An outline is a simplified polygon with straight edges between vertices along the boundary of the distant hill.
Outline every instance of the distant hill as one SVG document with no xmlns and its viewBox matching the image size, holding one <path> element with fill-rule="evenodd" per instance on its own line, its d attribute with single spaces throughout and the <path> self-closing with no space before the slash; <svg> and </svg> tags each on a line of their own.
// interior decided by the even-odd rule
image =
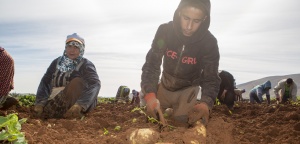
<svg viewBox="0 0 300 144">
<path fill-rule="evenodd" d="M 249 91 L 254 87 L 265 82 L 265 81 L 269 80 L 271 81 L 272 89 L 270 91 L 271 98 L 275 97 L 275 95 L 273 91 L 273 89 L 277 84 L 280 80 L 287 78 L 292 78 L 297 85 L 298 91 L 297 90 L 297 95 L 300 95 L 300 74 L 289 74 L 291 75 L 275 76 L 271 76 L 255 80 L 241 84 L 237 85 L 237 88 L 241 89 L 245 89 L 247 91 L 243 94 L 243 98 L 249 98 Z M 262 97 L 265 98 L 265 96 Z"/>
</svg>

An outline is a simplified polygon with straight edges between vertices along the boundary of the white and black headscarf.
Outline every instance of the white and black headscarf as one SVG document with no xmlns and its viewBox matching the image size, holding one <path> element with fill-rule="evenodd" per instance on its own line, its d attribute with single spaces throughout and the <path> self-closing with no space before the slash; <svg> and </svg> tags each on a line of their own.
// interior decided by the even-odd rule
<svg viewBox="0 0 300 144">
<path fill-rule="evenodd" d="M 58 64 L 57 65 L 57 69 L 62 72 L 64 73 L 65 72 L 73 71 L 80 62 L 82 60 L 85 48 L 85 46 L 83 38 L 79 37 L 76 33 L 73 34 L 68 36 L 66 41 L 66 45 L 65 48 L 68 46 L 74 46 L 80 49 L 80 53 L 78 57 L 74 60 L 70 59 L 66 54 L 66 48 L 64 51 L 63 55 L 60 60 Z"/>
</svg>

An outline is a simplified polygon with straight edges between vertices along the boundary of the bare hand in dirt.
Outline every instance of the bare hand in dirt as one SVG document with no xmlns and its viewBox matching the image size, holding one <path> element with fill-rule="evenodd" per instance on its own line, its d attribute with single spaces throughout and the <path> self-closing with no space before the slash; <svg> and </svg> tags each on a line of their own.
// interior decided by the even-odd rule
<svg viewBox="0 0 300 144">
<path fill-rule="evenodd" d="M 207 125 L 209 117 L 209 111 L 208 107 L 206 103 L 198 103 L 200 104 L 196 104 L 193 109 L 189 112 L 188 117 L 188 123 L 191 125 L 195 124 L 198 120 L 199 121 L 205 125 Z"/>
<path fill-rule="evenodd" d="M 35 115 L 38 117 L 40 117 L 43 111 L 43 106 L 39 105 L 36 105 L 34 108 Z"/>
</svg>

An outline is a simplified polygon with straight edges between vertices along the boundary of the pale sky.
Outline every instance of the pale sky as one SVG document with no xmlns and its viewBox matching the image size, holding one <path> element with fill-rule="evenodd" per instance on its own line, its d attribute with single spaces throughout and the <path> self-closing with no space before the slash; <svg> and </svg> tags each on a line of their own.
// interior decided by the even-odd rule
<svg viewBox="0 0 300 144">
<path fill-rule="evenodd" d="M 22 93 L 35 93 L 42 77 L 53 60 L 63 54 L 66 36 L 75 32 L 82 36 L 86 42 L 85 57 L 94 63 L 101 81 L 101 88 L 99 96 L 114 97 L 120 85 L 126 85 L 132 89 L 140 90 L 141 69 L 145 61 L 145 57 L 150 47 L 156 31 L 160 24 L 171 21 L 175 10 L 180 0 L 53 0 L 0 0 L 0 46 L 4 47 L 12 56 L 15 61 L 15 89 L 11 92 Z M 211 24 L 209 29 L 217 39 L 221 56 L 219 69 L 228 71 L 234 75 L 237 84 L 239 84 L 269 76 L 295 74 L 300 72 L 299 62 L 300 58 L 300 17 L 299 0 L 211 0 Z"/>
</svg>

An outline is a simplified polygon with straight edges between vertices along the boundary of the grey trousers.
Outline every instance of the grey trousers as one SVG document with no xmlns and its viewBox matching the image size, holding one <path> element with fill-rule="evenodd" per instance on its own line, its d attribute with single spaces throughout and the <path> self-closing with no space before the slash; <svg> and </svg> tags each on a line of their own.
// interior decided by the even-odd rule
<svg viewBox="0 0 300 144">
<path fill-rule="evenodd" d="M 192 109 L 196 103 L 197 101 L 197 96 L 199 92 L 199 86 L 195 86 L 187 87 L 187 88 L 176 91 L 173 92 L 168 90 L 161 84 L 159 84 L 157 95 L 157 97 L 160 102 L 161 107 L 164 112 L 167 108 L 172 108 L 173 110 L 173 118 L 178 121 L 183 122 L 187 122 L 188 120 L 188 114 Z"/>
</svg>

